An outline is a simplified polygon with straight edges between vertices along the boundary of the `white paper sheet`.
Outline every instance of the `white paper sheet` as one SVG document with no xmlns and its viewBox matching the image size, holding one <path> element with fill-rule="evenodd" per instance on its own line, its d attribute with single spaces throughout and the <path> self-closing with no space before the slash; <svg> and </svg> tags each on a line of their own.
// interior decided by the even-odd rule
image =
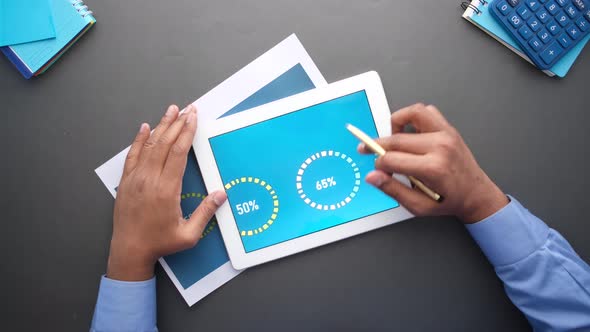
<svg viewBox="0 0 590 332">
<path fill-rule="evenodd" d="M 241 105 L 249 105 L 252 98 L 265 99 L 274 98 L 269 96 L 268 90 L 276 89 L 278 84 L 286 84 L 276 82 L 297 66 L 301 66 L 307 77 L 315 87 L 328 84 L 296 36 L 293 34 L 197 100 L 193 103 L 198 111 L 198 120 L 200 125 L 214 121 L 231 110 L 236 110 Z M 189 306 L 192 305 L 230 280 L 241 272 L 232 268 L 229 261 L 209 273 L 190 285 L 183 285 L 168 263 L 165 258 L 160 258 L 160 263 Z M 112 195 L 116 198 L 116 189 L 119 185 L 126 156 L 128 152 L 129 146 L 95 170 L 96 173 Z M 264 91 L 266 96 L 256 96 L 255 93 Z"/>
</svg>

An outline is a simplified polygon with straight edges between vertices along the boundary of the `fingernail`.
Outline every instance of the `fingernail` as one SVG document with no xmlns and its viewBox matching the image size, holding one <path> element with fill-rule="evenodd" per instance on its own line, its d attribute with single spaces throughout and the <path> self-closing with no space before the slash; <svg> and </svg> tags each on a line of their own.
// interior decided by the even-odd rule
<svg viewBox="0 0 590 332">
<path fill-rule="evenodd" d="M 220 206 L 226 201 L 227 197 L 226 193 L 222 191 L 217 191 L 212 194 L 214 203 L 218 206 Z"/>
<path fill-rule="evenodd" d="M 361 142 L 357 147 L 357 151 L 362 152 L 365 150 L 365 144 Z"/>
<path fill-rule="evenodd" d="M 384 180 L 383 179 L 380 175 L 375 172 L 372 172 L 368 174 L 366 178 L 366 182 L 376 187 L 381 187 L 381 184 L 382 186 Z"/>
<path fill-rule="evenodd" d="M 147 123 L 142 123 L 140 127 L 140 128 L 139 132 L 141 133 L 145 132 L 148 128 L 148 127 Z"/>
<path fill-rule="evenodd" d="M 369 182 L 369 183 L 376 187 L 381 187 L 383 183 L 383 180 L 381 178 L 377 177 L 378 178 L 372 179 L 373 180 Z"/>
<path fill-rule="evenodd" d="M 171 116 L 174 111 L 176 107 L 175 105 L 170 105 L 167 110 L 165 114 L 166 117 Z"/>
<path fill-rule="evenodd" d="M 193 120 L 194 122 L 195 113 L 191 111 L 190 110 L 187 116 L 186 115 L 186 120 L 185 124 L 190 124 Z"/>
</svg>

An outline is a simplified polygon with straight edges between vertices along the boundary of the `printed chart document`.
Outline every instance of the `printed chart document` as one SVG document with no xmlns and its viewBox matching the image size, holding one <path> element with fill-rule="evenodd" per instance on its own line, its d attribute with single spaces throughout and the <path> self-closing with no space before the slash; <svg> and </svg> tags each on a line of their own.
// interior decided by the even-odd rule
<svg viewBox="0 0 590 332">
<path fill-rule="evenodd" d="M 227 116 L 327 84 L 324 78 L 296 36 L 293 34 L 197 100 L 193 104 L 197 108 L 199 125 L 205 125 L 219 118 Z M 161 258 L 160 263 L 189 306 L 191 306 L 242 272 L 232 268 L 216 220 L 212 219 L 207 225 L 197 246 L 182 252 Z M 207 194 L 193 150 L 188 155 L 187 167 L 183 179 L 181 199 L 181 207 L 185 218 L 187 219 Z M 124 150 L 95 170 L 97 174 L 114 198 L 121 178 L 128 147 Z"/>
</svg>

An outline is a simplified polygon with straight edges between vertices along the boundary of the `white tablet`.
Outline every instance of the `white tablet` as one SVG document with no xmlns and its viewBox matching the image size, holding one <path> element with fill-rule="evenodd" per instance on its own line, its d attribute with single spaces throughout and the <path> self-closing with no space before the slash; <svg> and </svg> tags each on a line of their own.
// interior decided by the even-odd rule
<svg viewBox="0 0 590 332">
<path fill-rule="evenodd" d="M 390 112 L 378 73 L 369 72 L 221 119 L 198 129 L 194 144 L 196 154 L 208 192 L 225 189 L 229 200 L 222 205 L 216 215 L 232 265 L 237 269 L 243 269 L 391 224 L 413 216 L 396 201 L 365 182 L 364 178 L 374 167 L 375 155 L 360 155 L 356 150 L 359 142 L 345 127 L 349 122 L 373 137 L 391 135 Z M 397 177 L 409 184 L 406 177 Z"/>
</svg>

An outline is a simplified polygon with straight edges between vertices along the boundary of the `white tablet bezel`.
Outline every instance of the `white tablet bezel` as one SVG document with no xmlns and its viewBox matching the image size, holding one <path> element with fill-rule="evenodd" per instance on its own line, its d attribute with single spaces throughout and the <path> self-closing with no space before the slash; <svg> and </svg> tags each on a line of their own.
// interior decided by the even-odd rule
<svg viewBox="0 0 590 332">
<path fill-rule="evenodd" d="M 193 143 L 194 149 L 208 192 L 225 189 L 212 151 L 209 139 L 235 130 L 293 112 L 356 92 L 365 90 L 377 131 L 380 137 L 391 135 L 390 114 L 389 108 L 379 75 L 375 72 L 369 72 L 351 78 L 264 105 L 218 120 L 203 127 L 199 127 Z M 411 213 L 402 206 L 365 217 L 323 230 L 250 252 L 245 251 L 230 205 L 227 201 L 219 209 L 216 214 L 218 222 L 232 265 L 237 269 L 242 269 L 280 258 L 326 244 L 388 225 L 413 217 Z M 395 176 L 409 186 L 409 182 L 405 176 Z"/>
</svg>

